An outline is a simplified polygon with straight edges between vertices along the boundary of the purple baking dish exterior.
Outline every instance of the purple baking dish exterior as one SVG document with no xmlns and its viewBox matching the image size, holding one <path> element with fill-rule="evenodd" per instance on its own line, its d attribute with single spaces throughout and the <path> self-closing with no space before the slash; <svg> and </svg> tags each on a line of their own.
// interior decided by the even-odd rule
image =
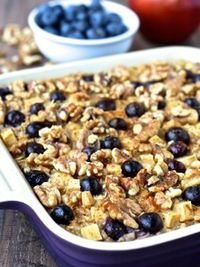
<svg viewBox="0 0 200 267">
<path fill-rule="evenodd" d="M 198 224 L 178 230 L 141 240 L 120 243 L 96 242 L 80 238 L 64 230 L 54 222 L 36 198 L 33 193 L 16 164 L 0 140 L 0 209 L 15 209 L 20 211 L 27 215 L 36 231 L 59 267 L 65 267 L 141 267 L 200 267 L 200 224 Z M 185 47 L 170 47 L 166 48 L 161 48 L 139 52 L 130 53 L 122 55 L 96 59 L 69 64 L 64 64 L 51 67 L 40 68 L 2 75 L 0 78 L 0 84 L 7 84 L 17 79 L 23 79 L 27 81 L 31 79 L 46 79 L 61 76 L 68 72 L 87 71 L 100 71 L 118 64 L 122 64 L 129 65 L 146 63 L 156 59 L 170 60 L 183 58 L 183 59 L 200 62 L 200 49 Z"/>
<path fill-rule="evenodd" d="M 62 239 L 51 232 L 50 232 L 30 207 L 24 204 L 17 202 L 0 203 L 0 209 L 15 209 L 21 211 L 29 217 L 33 227 L 55 261 L 59 267 L 115 267 L 162 267 L 200 267 L 200 234 L 196 234 L 170 242 L 165 243 L 155 246 L 132 251 L 125 251 L 119 252 L 90 250 L 82 247 L 74 245 Z"/>
</svg>

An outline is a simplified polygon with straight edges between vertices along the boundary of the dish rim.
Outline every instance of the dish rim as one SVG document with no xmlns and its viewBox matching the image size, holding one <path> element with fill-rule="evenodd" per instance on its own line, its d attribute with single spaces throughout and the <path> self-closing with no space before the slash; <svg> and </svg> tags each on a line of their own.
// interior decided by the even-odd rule
<svg viewBox="0 0 200 267">
<path fill-rule="evenodd" d="M 23 70 L 11 73 L 1 75 L 0 80 L 0 84 L 5 85 L 15 80 L 22 79 L 26 81 L 36 79 L 35 77 L 39 77 L 46 76 L 42 79 L 53 78 L 52 74 L 58 77 L 60 77 L 66 74 L 80 71 L 79 68 L 83 68 L 85 73 L 88 67 L 89 71 L 98 71 L 100 70 L 95 70 L 93 65 L 98 66 L 104 64 L 108 69 L 112 66 L 116 65 L 116 62 L 119 62 L 123 61 L 122 65 L 132 66 L 150 62 L 152 62 L 152 57 L 155 60 L 164 59 L 169 61 L 183 58 L 183 59 L 197 62 L 198 60 L 200 63 L 200 49 L 189 47 L 178 47 L 170 47 L 150 49 L 143 51 L 134 52 L 118 55 L 79 61 L 71 63 L 66 63 L 54 66 L 48 66 L 36 68 L 35 69 Z M 14 163 L 18 171 L 16 174 L 22 180 L 15 179 L 21 183 L 25 190 L 25 194 L 23 196 L 17 191 L 15 201 L 24 203 L 34 210 L 36 214 L 41 220 L 44 225 L 55 235 L 64 241 L 68 242 L 80 247 L 93 250 L 104 251 L 125 251 L 141 249 L 161 244 L 183 238 L 193 234 L 196 234 L 200 232 L 200 223 L 195 224 L 182 229 L 174 230 L 146 238 L 131 241 L 121 242 L 104 242 L 88 240 L 73 234 L 65 230 L 53 221 L 46 210 L 36 197 L 33 198 L 33 191 L 30 195 L 30 187 L 25 180 L 24 176 L 19 170 L 16 163 Z M 9 154 L 10 161 L 14 162 L 6 147 L 5 149 L 5 153 Z M 105 69 L 102 65 L 101 68 Z M 126 60 L 130 60 L 127 63 Z M 7 163 L 9 166 L 10 162 Z"/>
</svg>

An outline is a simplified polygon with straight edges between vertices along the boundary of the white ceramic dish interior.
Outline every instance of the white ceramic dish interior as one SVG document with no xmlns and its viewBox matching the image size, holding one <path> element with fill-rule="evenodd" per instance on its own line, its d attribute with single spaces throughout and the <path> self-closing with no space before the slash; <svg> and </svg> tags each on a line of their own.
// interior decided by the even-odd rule
<svg viewBox="0 0 200 267">
<path fill-rule="evenodd" d="M 101 242 L 87 240 L 72 234 L 63 229 L 53 221 L 44 208 L 37 199 L 14 161 L 6 148 L 0 140 L 0 160 L 1 164 L 0 171 L 0 202 L 15 201 L 24 203 L 31 207 L 47 227 L 51 231 L 56 235 L 65 240 L 72 243 L 85 248 L 107 251 L 117 251 L 132 250 L 155 245 L 185 237 L 200 232 L 200 224 L 196 224 L 182 229 L 176 230 L 156 236 L 149 237 L 145 239 L 119 243 Z M 35 79 L 45 79 L 63 76 L 65 74 L 75 72 L 92 72 L 105 70 L 110 68 L 117 64 L 122 64 L 130 66 L 151 62 L 155 60 L 163 60 L 172 61 L 180 59 L 184 59 L 194 62 L 200 62 L 200 49 L 185 47 L 170 47 L 166 48 L 161 48 L 136 52 L 120 55 L 77 62 L 78 63 L 64 64 L 53 66 L 43 67 L 15 72 L 8 74 L 2 75 L 0 79 L 0 86 L 8 84 L 18 79 L 27 81 Z"/>
<path fill-rule="evenodd" d="M 128 51 L 131 46 L 139 27 L 139 18 L 133 11 L 126 7 L 122 5 L 113 2 L 107 1 L 102 1 L 103 6 L 110 12 L 114 12 L 118 14 L 122 17 L 125 24 L 128 28 L 128 31 L 122 34 L 115 37 L 101 39 L 95 40 L 83 40 L 63 37 L 51 34 L 47 32 L 42 29 L 36 24 L 35 19 L 38 13 L 38 8 L 36 7 L 30 14 L 28 20 L 29 25 L 33 32 L 35 40 L 41 52 L 49 59 L 54 62 L 58 63 L 91 58 L 122 53 Z M 49 4 L 50 5 L 60 4 L 66 7 L 73 4 L 90 4 L 92 0 L 70 0 L 66 1 L 60 0 L 50 1 Z"/>
</svg>

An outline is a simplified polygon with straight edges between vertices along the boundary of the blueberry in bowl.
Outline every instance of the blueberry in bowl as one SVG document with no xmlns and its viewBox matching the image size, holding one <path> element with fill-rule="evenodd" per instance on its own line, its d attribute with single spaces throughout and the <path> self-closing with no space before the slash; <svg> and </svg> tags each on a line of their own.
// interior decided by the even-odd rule
<svg viewBox="0 0 200 267">
<path fill-rule="evenodd" d="M 126 52 L 130 47 L 137 31 L 139 27 L 139 20 L 137 15 L 127 7 L 113 2 L 96 0 L 87 0 L 83 1 L 79 0 L 70 0 L 68 1 L 52 1 L 35 8 L 30 14 L 28 20 L 30 26 L 33 32 L 38 47 L 46 57 L 55 62 L 65 62 L 75 60 L 101 56 Z"/>
<path fill-rule="evenodd" d="M 38 26 L 44 30 L 52 34 L 70 38 L 81 39 L 98 39 L 107 38 L 125 33 L 128 29 L 124 23 L 122 17 L 116 13 L 112 13 L 106 10 L 102 4 L 102 1 L 91 1 L 90 5 L 80 4 L 76 4 L 70 5 L 66 7 L 61 4 L 54 5 L 44 4 L 39 8 L 38 13 L 35 19 Z M 96 8 L 93 7 L 96 5 Z"/>
</svg>

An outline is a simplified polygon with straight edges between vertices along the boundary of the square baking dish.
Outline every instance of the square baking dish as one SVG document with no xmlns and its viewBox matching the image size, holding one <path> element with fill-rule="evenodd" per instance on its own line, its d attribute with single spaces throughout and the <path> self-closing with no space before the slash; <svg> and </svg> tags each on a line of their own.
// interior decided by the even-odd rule
<svg viewBox="0 0 200 267">
<path fill-rule="evenodd" d="M 51 218 L 34 194 L 17 165 L 2 142 L 0 140 L 0 208 L 18 209 L 28 215 L 34 228 L 45 244 L 59 266 L 92 267 L 124 266 L 125 267 L 152 267 L 169 266 L 173 267 L 177 266 L 186 267 L 190 266 L 195 267 L 200 267 L 200 223 L 185 228 L 172 231 L 143 239 L 133 241 L 118 243 L 90 241 L 74 235 L 68 232 L 56 224 Z M 128 66 L 132 66 L 159 60 L 173 61 L 183 59 L 194 62 L 200 62 L 200 49 L 187 47 L 168 47 L 164 48 L 160 48 L 95 59 L 53 66 L 43 67 L 5 74 L 0 77 L 0 86 L 4 86 L 16 80 L 22 80 L 26 81 L 43 79 L 42 80 L 59 77 L 69 73 L 78 72 L 96 72 L 109 69 L 116 65 L 121 64 Z"/>
</svg>

